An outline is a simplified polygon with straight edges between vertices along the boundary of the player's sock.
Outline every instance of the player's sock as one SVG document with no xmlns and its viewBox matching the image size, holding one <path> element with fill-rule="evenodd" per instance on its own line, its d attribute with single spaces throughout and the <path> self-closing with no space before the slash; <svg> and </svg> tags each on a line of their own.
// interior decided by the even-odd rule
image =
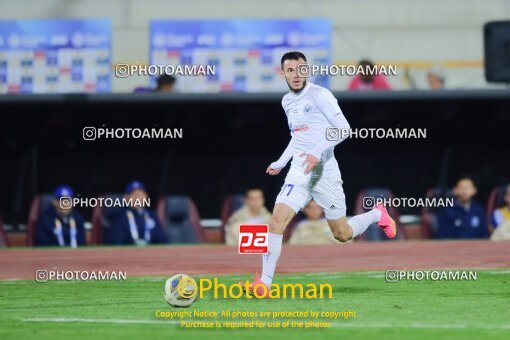
<svg viewBox="0 0 510 340">
<path fill-rule="evenodd" d="M 262 256 L 262 277 L 259 279 L 262 280 L 266 286 L 270 287 L 272 282 L 276 267 L 276 265 L 280 255 L 282 246 L 283 235 L 281 234 L 268 233 L 268 253 L 263 255 Z"/>
<path fill-rule="evenodd" d="M 380 220 L 382 215 L 380 211 L 376 209 L 373 209 L 368 212 L 352 217 L 348 222 L 351 227 L 353 231 L 352 239 L 359 235 L 363 233 L 371 224 L 376 223 Z"/>
</svg>

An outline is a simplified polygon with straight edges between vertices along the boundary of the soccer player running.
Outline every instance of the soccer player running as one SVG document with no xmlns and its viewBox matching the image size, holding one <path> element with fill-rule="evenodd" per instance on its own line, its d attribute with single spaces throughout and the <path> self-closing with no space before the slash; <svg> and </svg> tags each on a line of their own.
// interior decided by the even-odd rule
<svg viewBox="0 0 510 340">
<path fill-rule="evenodd" d="M 256 292 L 256 296 L 268 296 L 281 250 L 284 230 L 293 217 L 312 199 L 323 208 L 330 228 L 335 238 L 344 243 L 361 234 L 373 223 L 378 223 L 388 238 L 394 238 L 397 232 L 395 223 L 383 205 L 378 205 L 370 211 L 353 217 L 347 222 L 345 198 L 339 167 L 334 155 L 334 147 L 341 142 L 346 134 L 338 133 L 343 129 L 349 129 L 350 127 L 340 108 L 336 99 L 328 89 L 309 82 L 299 74 L 298 65 L 307 63 L 305 55 L 299 52 L 287 52 L 281 59 L 281 77 L 287 82 L 290 92 L 283 97 L 282 105 L 288 120 L 291 137 L 290 143 L 277 161 L 270 164 L 265 172 L 271 175 L 278 175 L 292 157 L 291 166 L 277 199 L 269 226 L 268 245 L 268 253 L 262 256 L 262 276 L 250 284 L 249 289 L 251 293 Z M 336 129 L 338 138 L 327 140 L 327 129 Z"/>
</svg>

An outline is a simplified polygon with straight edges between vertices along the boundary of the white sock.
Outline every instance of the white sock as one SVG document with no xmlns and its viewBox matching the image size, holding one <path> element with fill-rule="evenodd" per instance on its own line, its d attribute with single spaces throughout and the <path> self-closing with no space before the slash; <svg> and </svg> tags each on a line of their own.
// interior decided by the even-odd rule
<svg viewBox="0 0 510 340">
<path fill-rule="evenodd" d="M 263 255 L 262 256 L 262 277 L 260 278 L 266 286 L 270 287 L 271 286 L 276 267 L 277 262 L 281 253 L 283 234 L 276 234 L 269 232 L 268 235 L 268 253 Z"/>
<path fill-rule="evenodd" d="M 351 227 L 353 231 L 352 239 L 359 235 L 366 231 L 366 230 L 371 224 L 376 223 L 380 220 L 381 216 L 381 212 L 377 209 L 373 209 L 368 212 L 352 217 L 348 222 Z"/>
</svg>

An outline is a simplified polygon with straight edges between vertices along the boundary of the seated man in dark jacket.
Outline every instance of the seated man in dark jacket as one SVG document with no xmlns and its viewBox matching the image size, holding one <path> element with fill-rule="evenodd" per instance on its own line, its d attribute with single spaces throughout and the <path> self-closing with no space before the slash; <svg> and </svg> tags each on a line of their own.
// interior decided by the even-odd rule
<svg viewBox="0 0 510 340">
<path fill-rule="evenodd" d="M 168 243 L 168 238 L 154 210 L 148 208 L 143 206 L 143 202 L 148 200 L 148 196 L 144 184 L 137 181 L 133 181 L 127 185 L 125 192 L 125 199 L 132 203 L 131 206 L 124 208 L 124 210 L 116 216 L 112 223 L 110 239 L 112 244 L 123 245 L 142 245 Z"/>
<path fill-rule="evenodd" d="M 484 208 L 472 199 L 476 194 L 477 190 L 473 180 L 468 177 L 461 177 L 458 181 L 454 189 L 454 193 L 455 199 L 453 207 L 448 207 L 441 210 L 438 214 L 438 230 L 437 237 L 443 239 L 463 239 L 486 238 L 489 234 L 487 229 L 485 212 Z"/>
<path fill-rule="evenodd" d="M 84 220 L 81 214 L 76 211 L 72 206 L 72 202 L 66 199 L 62 200 L 60 198 L 74 198 L 74 193 L 71 187 L 64 185 L 57 187 L 54 193 L 54 198 L 52 202 L 52 206 L 42 212 L 38 219 L 35 232 L 35 246 L 68 246 L 75 248 L 86 244 L 84 224 Z"/>
</svg>

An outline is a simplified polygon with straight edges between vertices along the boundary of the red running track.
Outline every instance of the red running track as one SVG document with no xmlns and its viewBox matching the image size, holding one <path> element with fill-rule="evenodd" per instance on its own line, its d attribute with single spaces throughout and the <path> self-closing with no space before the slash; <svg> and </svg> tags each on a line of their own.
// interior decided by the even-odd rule
<svg viewBox="0 0 510 340">
<path fill-rule="evenodd" d="M 126 271 L 128 276 L 167 276 L 174 273 L 201 274 L 216 274 L 253 273 L 260 268 L 260 255 L 239 255 L 236 248 L 223 246 L 200 245 L 196 246 L 179 246 L 136 248 L 103 248 L 63 249 L 8 249 L 0 251 L 0 279 L 33 279 L 35 270 Z M 510 241 L 492 242 L 484 239 L 483 241 L 448 241 L 364 242 L 322 246 L 284 246 L 278 265 L 278 272 L 292 273 L 403 269 L 469 269 L 510 268 Z"/>
</svg>

